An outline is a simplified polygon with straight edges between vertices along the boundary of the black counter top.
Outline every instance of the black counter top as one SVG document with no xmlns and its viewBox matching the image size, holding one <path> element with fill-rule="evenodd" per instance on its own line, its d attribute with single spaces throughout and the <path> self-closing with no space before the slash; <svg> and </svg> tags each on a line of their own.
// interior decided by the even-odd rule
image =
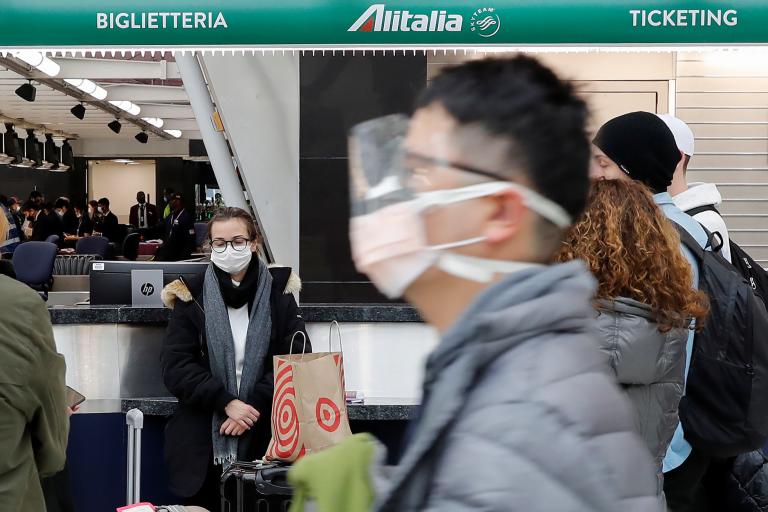
<svg viewBox="0 0 768 512">
<path fill-rule="evenodd" d="M 124 306 L 89 306 L 54 306 L 49 308 L 52 324 L 107 324 L 111 323 L 130 324 L 150 324 L 165 325 L 170 317 L 170 310 L 163 308 L 155 308 Z M 328 322 L 335 320 L 342 322 L 422 322 L 418 313 L 413 307 L 405 305 L 323 304 L 307 304 L 299 307 L 306 322 Z"/>
<path fill-rule="evenodd" d="M 401 421 L 408 420 L 414 417 L 418 404 L 412 400 L 393 398 L 371 398 L 366 400 L 366 404 L 348 404 L 348 416 L 351 421 Z M 179 406 L 175 398 L 169 397 L 167 398 L 138 398 L 121 400 L 121 409 L 123 413 L 131 409 L 138 408 L 147 416 L 171 416 Z"/>
</svg>

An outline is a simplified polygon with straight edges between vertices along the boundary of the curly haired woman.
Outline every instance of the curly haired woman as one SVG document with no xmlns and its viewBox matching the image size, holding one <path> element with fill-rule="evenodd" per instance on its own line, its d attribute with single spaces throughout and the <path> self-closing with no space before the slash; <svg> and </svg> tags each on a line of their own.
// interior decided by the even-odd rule
<svg viewBox="0 0 768 512">
<path fill-rule="evenodd" d="M 578 222 L 573 226 L 556 258 L 560 261 L 583 259 L 599 283 L 595 299 L 601 350 L 609 356 L 610 366 L 634 408 L 637 431 L 645 441 L 657 464 L 660 495 L 663 487 L 662 461 L 678 422 L 678 404 L 683 392 L 687 330 L 694 318 L 697 325 L 703 325 L 708 311 L 708 302 L 704 294 L 691 288 L 691 268 L 679 249 L 680 240 L 677 232 L 654 202 L 652 195 L 641 183 L 618 180 L 603 180 L 594 183 L 591 189 L 587 208 Z"/>
</svg>

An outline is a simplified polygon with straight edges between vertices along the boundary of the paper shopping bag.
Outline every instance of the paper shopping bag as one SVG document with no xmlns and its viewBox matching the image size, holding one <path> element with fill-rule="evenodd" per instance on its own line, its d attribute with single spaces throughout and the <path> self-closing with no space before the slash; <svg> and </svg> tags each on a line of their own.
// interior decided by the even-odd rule
<svg viewBox="0 0 768 512">
<path fill-rule="evenodd" d="M 264 459 L 292 462 L 303 456 L 336 445 L 351 435 L 345 399 L 342 352 L 328 352 L 274 356 L 274 368 L 275 382 L 271 421 L 272 425 L 272 437 Z"/>
</svg>

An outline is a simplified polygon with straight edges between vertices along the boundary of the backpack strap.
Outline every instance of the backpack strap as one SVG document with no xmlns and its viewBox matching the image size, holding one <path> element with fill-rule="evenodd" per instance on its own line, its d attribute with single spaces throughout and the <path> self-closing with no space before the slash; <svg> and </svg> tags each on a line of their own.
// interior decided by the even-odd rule
<svg viewBox="0 0 768 512">
<path fill-rule="evenodd" d="M 700 221 L 699 223 L 706 233 L 711 247 L 714 252 L 721 252 L 724 245 L 724 239 L 721 233 L 717 232 L 710 232 Z M 685 212 L 688 216 L 694 217 L 701 213 L 709 211 L 714 212 L 720 216 L 722 216 L 713 203 L 708 205 L 704 205 L 687 210 Z"/>
<path fill-rule="evenodd" d="M 711 211 L 716 213 L 720 216 L 720 212 L 717 209 L 713 203 L 709 205 L 704 205 L 690 209 L 685 211 L 685 213 L 692 217 L 699 214 L 704 212 Z"/>
<path fill-rule="evenodd" d="M 724 245 L 722 235 L 718 232 L 710 232 L 704 224 L 699 223 L 699 224 L 705 232 L 707 236 L 707 247 L 711 248 L 712 252 L 720 253 Z"/>
<path fill-rule="evenodd" d="M 673 221 L 671 221 L 679 233 L 682 244 L 691 251 L 698 260 L 702 261 L 704 257 L 704 253 L 705 249 L 701 247 L 697 241 L 685 228 Z M 707 246 L 711 246 L 709 240 Z"/>
</svg>

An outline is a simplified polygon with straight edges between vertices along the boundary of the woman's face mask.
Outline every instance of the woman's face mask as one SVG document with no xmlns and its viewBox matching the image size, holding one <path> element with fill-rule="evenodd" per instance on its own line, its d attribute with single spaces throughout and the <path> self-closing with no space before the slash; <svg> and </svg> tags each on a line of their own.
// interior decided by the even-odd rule
<svg viewBox="0 0 768 512">
<path fill-rule="evenodd" d="M 229 274 L 236 274 L 246 269 L 251 262 L 253 254 L 248 246 L 243 250 L 237 250 L 231 244 L 226 246 L 223 252 L 212 251 L 211 256 L 211 262 L 223 271 Z"/>
</svg>

